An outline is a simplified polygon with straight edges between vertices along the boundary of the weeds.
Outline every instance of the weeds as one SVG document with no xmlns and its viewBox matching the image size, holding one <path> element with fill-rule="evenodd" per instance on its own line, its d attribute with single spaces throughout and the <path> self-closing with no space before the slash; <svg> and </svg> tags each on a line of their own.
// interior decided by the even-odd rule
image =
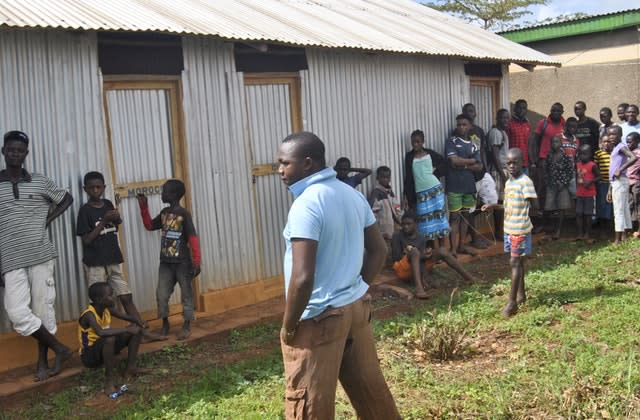
<svg viewBox="0 0 640 420">
<path fill-rule="evenodd" d="M 468 320 L 454 316 L 452 309 L 453 298 L 458 288 L 454 288 L 451 294 L 448 308 L 446 313 L 442 315 L 438 315 L 435 309 L 428 314 L 432 317 L 430 321 L 424 320 L 413 325 L 408 334 L 406 344 L 415 351 L 425 354 L 428 358 L 445 361 L 460 357 L 466 352 L 470 345 L 470 337 L 478 329 Z"/>
</svg>

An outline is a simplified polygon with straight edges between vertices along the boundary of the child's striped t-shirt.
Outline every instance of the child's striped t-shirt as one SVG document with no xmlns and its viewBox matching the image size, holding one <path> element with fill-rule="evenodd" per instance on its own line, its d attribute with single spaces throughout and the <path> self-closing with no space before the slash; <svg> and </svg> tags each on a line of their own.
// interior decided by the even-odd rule
<svg viewBox="0 0 640 420">
<path fill-rule="evenodd" d="M 530 206 L 528 200 L 537 198 L 536 192 L 532 181 L 527 175 L 523 174 L 516 179 L 510 179 L 506 181 L 504 192 L 504 207 L 505 211 L 504 232 L 511 235 L 525 235 L 531 232 L 533 227 L 529 215 L 529 210 Z"/>
<path fill-rule="evenodd" d="M 600 183 L 609 183 L 608 177 L 610 164 L 611 153 L 606 151 L 602 149 L 598 149 L 594 154 L 594 162 L 597 164 L 601 174 L 601 178 Z"/>
</svg>

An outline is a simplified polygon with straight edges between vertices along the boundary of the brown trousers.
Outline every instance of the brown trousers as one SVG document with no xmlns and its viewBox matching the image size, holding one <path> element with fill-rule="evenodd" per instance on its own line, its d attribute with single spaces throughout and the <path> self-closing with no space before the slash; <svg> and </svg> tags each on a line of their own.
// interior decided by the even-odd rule
<svg viewBox="0 0 640 420">
<path fill-rule="evenodd" d="M 338 378 L 360 419 L 399 419 L 400 415 L 381 371 L 370 322 L 372 313 L 371 296 L 367 294 L 362 298 L 348 305 L 338 308 L 329 308 L 319 315 L 311 319 L 301 321 L 290 345 L 281 343 L 285 370 L 286 388 L 285 414 L 287 419 L 313 419 L 330 420 L 335 418 L 335 397 Z"/>
</svg>

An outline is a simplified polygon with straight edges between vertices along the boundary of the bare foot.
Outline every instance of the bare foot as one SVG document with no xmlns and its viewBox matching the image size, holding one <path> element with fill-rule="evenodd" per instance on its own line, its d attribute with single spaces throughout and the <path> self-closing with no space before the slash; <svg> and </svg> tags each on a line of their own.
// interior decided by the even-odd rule
<svg viewBox="0 0 640 420">
<path fill-rule="evenodd" d="M 38 382 L 47 380 L 49 378 L 49 374 L 48 367 L 44 367 L 38 368 L 38 369 L 34 377 L 34 382 Z"/>
<path fill-rule="evenodd" d="M 421 299 L 421 300 L 430 298 L 424 290 L 422 291 L 416 291 L 415 296 L 417 299 Z"/>
<path fill-rule="evenodd" d="M 517 304 L 513 302 L 509 302 L 503 309 L 502 311 L 502 315 L 506 317 L 510 317 L 516 314 L 518 309 Z"/>
<path fill-rule="evenodd" d="M 475 251 L 471 248 L 463 245 L 458 248 L 457 253 L 471 255 L 471 256 L 475 256 L 478 255 L 476 251 Z"/>
<path fill-rule="evenodd" d="M 146 331 L 142 331 L 143 340 L 144 342 L 148 342 L 163 341 L 167 340 L 168 338 L 167 334 L 164 334 Z"/>
<path fill-rule="evenodd" d="M 72 357 L 73 353 L 70 349 L 65 346 L 63 350 L 56 352 L 53 368 L 48 372 L 50 376 L 55 376 L 59 374 L 62 370 L 64 363 Z"/>
<path fill-rule="evenodd" d="M 176 336 L 176 339 L 181 341 L 187 339 L 191 334 L 191 333 L 190 329 L 183 328 Z"/>
<path fill-rule="evenodd" d="M 472 241 L 469 245 L 472 247 L 479 249 L 485 249 L 489 247 L 490 245 L 490 243 L 482 239 L 479 239 L 475 241 Z"/>
<path fill-rule="evenodd" d="M 162 327 L 158 329 L 153 331 L 154 334 L 157 334 L 161 336 L 168 336 L 170 329 L 170 327 L 169 326 L 165 326 L 163 325 Z"/>
</svg>

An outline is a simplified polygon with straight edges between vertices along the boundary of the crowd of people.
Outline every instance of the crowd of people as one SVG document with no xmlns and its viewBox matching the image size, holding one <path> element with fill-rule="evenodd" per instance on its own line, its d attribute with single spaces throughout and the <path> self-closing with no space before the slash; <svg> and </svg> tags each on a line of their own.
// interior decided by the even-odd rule
<svg viewBox="0 0 640 420">
<path fill-rule="evenodd" d="M 472 282 L 474 278 L 455 261 L 458 254 L 477 255 L 476 249 L 487 248 L 493 240 L 504 240 L 504 250 L 512 253 L 514 271 L 524 273 L 523 258 L 531 253 L 531 232 L 548 232 L 554 241 L 566 234 L 567 217 L 575 215 L 576 233 L 572 240 L 594 244 L 594 227 L 598 228 L 601 235 L 612 235 L 616 244 L 630 236 L 640 237 L 640 124 L 637 105 L 623 103 L 616 108 L 619 121 L 614 122 L 612 110 L 606 107 L 599 110 L 600 123 L 586 115 L 587 106 L 583 100 L 574 104 L 575 117 L 563 118 L 563 104 L 554 102 L 547 117 L 532 125 L 527 118 L 528 104 L 523 98 L 514 103 L 512 111 L 501 109 L 497 111 L 494 124 L 487 132 L 475 124 L 476 108 L 471 102 L 462 107 L 451 136 L 444 143 L 444 155 L 425 147 L 424 133 L 419 129 L 411 133 L 411 148 L 405 155 L 402 201 L 396 197 L 390 186 L 391 168 L 383 165 L 376 170 L 376 185 L 367 197 L 389 248 L 394 270 L 399 278 L 415 282 L 416 298 L 427 298 L 428 279 L 425 275 L 437 260 L 444 260 L 467 281 Z M 355 188 L 371 171 L 364 168 L 349 169 L 343 156 L 335 167 L 339 178 Z M 514 285 L 514 296 L 502 312 L 512 316 L 525 299 L 523 275 Z M 491 236 L 479 234 L 478 221 L 483 210 L 492 212 Z M 509 155 L 519 161 L 519 169 L 514 172 L 509 168 Z M 513 247 L 522 248 L 514 255 Z"/>
<path fill-rule="evenodd" d="M 458 261 L 458 254 L 475 254 L 495 240 L 502 240 L 511 262 L 511 292 L 502 314 L 512 316 L 526 299 L 524 258 L 532 253 L 532 231 L 550 229 L 554 240 L 562 237 L 565 217 L 575 214 L 577 230 L 574 240 L 593 244 L 593 226 L 614 234 L 614 243 L 640 235 L 640 128 L 637 105 L 622 104 L 617 108 L 618 122 L 614 124 L 610 108 L 600 110 L 600 124 L 585 115 L 587 107 L 581 100 L 574 105 L 575 117 L 563 119 L 563 105 L 554 103 L 548 116 L 532 126 L 527 118 L 527 101 L 519 99 L 511 111 L 499 109 L 494 126 L 487 132 L 475 124 L 476 106 L 465 103 L 443 148 L 444 155 L 425 147 L 425 134 L 419 130 L 411 132 L 411 147 L 404 159 L 404 190 L 400 200 L 390 186 L 392 169 L 386 165 L 376 169 L 376 184 L 366 199 L 354 190 L 373 171 L 352 166 L 348 157 L 339 158 L 333 170 L 326 165 L 324 144 L 313 132 L 294 133 L 284 140 L 278 151 L 279 175 L 295 197 L 283 233 L 286 245 L 284 268 L 286 303 L 280 336 L 286 376 L 285 416 L 332 417 L 337 379 L 341 381 L 359 416 L 366 418 L 400 418 L 379 366 L 371 328 L 371 296 L 366 292 L 388 256 L 398 277 L 414 283 L 416 298 L 426 298 L 430 277 L 425 275 L 437 261 L 446 262 L 469 284 L 476 280 Z M 161 329 L 152 334 L 134 304 L 131 290 L 120 269 L 123 259 L 117 237 L 121 216 L 113 204 L 103 197 L 106 183 L 101 172 L 88 172 L 83 179 L 88 199 L 78 213 L 76 233 L 81 239 L 90 304 L 81 314 L 77 324 L 80 357 L 85 367 L 105 366 L 105 393 L 114 400 L 129 389 L 114 379 L 115 357 L 124 347 L 128 349 L 126 375 L 144 373 L 135 362 L 141 339 L 164 339 L 170 331 L 168 302 L 176 284 L 181 286 L 184 323 L 176 336 L 180 341 L 189 337 L 194 316 L 192 279 L 200 273 L 200 246 L 190 213 L 179 204 L 186 187 L 179 179 L 165 182 L 161 200 L 168 205 L 152 219 L 145 195 L 138 196 L 142 224 L 148 230 L 161 230 L 160 264 L 156 297 Z M 56 339 L 54 263 L 56 252 L 46 232 L 48 225 L 70 206 L 74 198 L 44 175 L 26 172 L 23 165 L 29 150 L 29 137 L 19 130 L 5 133 L 2 151 L 7 167 L 0 172 L 0 260 L 5 291 L 4 306 L 16 332 L 36 339 L 39 349 L 35 380 L 40 381 L 59 373 L 73 352 Z M 481 214 L 493 214 L 491 240 L 479 233 L 477 220 Z M 111 328 L 111 316 L 130 322 L 125 328 Z M 54 365 L 49 367 L 48 350 L 55 352 Z M 115 296 L 123 310 L 118 311 Z"/>
</svg>

